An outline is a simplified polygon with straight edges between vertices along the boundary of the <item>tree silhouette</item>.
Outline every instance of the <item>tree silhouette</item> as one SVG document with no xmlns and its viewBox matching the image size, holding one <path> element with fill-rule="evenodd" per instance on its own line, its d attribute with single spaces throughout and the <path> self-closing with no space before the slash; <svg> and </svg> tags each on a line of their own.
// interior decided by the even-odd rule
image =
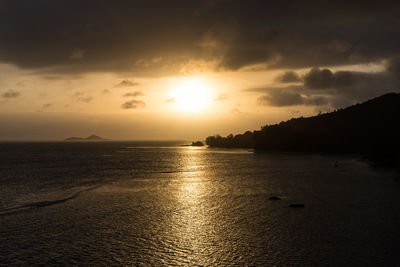
<svg viewBox="0 0 400 267">
<path fill-rule="evenodd" d="M 389 93 L 362 103 L 345 108 L 307 118 L 294 118 L 278 124 L 262 126 L 261 130 L 252 132 L 248 131 L 234 136 L 230 134 L 226 138 L 219 135 L 206 137 L 206 144 L 210 147 L 233 148 L 253 148 L 257 150 L 287 151 L 310 152 L 358 153 L 377 157 L 385 157 L 398 158 L 400 147 L 400 94 L 394 93 Z"/>
</svg>

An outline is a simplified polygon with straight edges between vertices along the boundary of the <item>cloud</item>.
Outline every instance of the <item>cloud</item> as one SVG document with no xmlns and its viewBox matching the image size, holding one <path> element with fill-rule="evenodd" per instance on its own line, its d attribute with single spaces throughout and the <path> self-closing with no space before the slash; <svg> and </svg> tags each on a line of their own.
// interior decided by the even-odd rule
<svg viewBox="0 0 400 267">
<path fill-rule="evenodd" d="M 142 92 L 138 91 L 133 91 L 131 92 L 126 93 L 122 96 L 125 97 L 134 97 L 143 96 L 144 94 Z"/>
<path fill-rule="evenodd" d="M 84 92 L 80 92 L 78 91 L 74 93 L 73 96 L 74 97 L 80 97 L 86 94 Z"/>
<path fill-rule="evenodd" d="M 95 3 L 61 0 L 57 1 L 39 0 L 35 2 L 6 0 L 1 2 L 0 17 L 0 62 L 14 64 L 22 68 L 56 73 L 105 71 L 135 73 L 142 76 L 149 72 L 179 72 L 182 64 L 191 60 L 207 62 L 218 60 L 220 69 L 237 70 L 256 64 L 263 64 L 269 68 L 288 69 L 355 64 L 373 62 L 393 58 L 400 53 L 400 31 L 398 15 L 400 11 L 400 3 L 396 1 L 376 1 L 360 4 L 356 0 L 320 1 L 282 1 L 274 2 L 259 0 L 248 2 L 239 0 L 217 1 L 184 1 L 180 0 L 128 1 L 115 1 L 99 0 Z"/>
<path fill-rule="evenodd" d="M 79 79 L 83 77 L 79 75 L 43 75 L 40 77 L 46 80 L 53 81 L 57 81 L 68 80 Z"/>
<path fill-rule="evenodd" d="M 77 91 L 78 92 L 76 92 L 71 96 L 76 102 L 87 103 L 91 102 L 93 99 L 93 97 L 91 96 L 87 96 L 86 93 Z"/>
<path fill-rule="evenodd" d="M 299 93 L 295 92 L 288 92 L 284 90 L 274 90 L 269 93 L 265 95 L 261 96 L 257 99 L 259 105 L 268 106 L 284 107 L 285 106 L 308 105 L 319 106 L 327 104 L 327 102 L 325 98 L 321 96 L 304 96 Z"/>
<path fill-rule="evenodd" d="M 296 72 L 292 71 L 286 71 L 286 72 L 278 76 L 277 76 L 275 80 L 278 82 L 285 83 L 294 83 L 301 82 L 302 80 L 300 76 Z"/>
<path fill-rule="evenodd" d="M 13 90 L 9 90 L 7 91 L 1 94 L 3 95 L 0 95 L 4 98 L 8 98 L 7 99 L 11 98 L 15 98 L 20 96 L 20 92 Z"/>
<path fill-rule="evenodd" d="M 350 86 L 354 85 L 356 77 L 364 74 L 354 72 L 346 71 L 340 71 L 333 73 L 330 69 L 326 69 L 312 68 L 304 77 L 304 83 L 305 87 L 312 89 L 323 89 L 336 88 Z"/>
<path fill-rule="evenodd" d="M 321 70 L 317 68 L 315 68 L 305 75 L 304 80 L 305 85 L 307 88 L 316 89 L 321 89 L 332 88 L 334 79 L 332 71 L 328 69 L 323 69 Z"/>
<path fill-rule="evenodd" d="M 77 98 L 78 103 L 79 102 L 88 103 L 92 101 L 93 99 L 94 98 L 89 96 L 87 97 Z"/>
<path fill-rule="evenodd" d="M 361 7 L 354 1 L 342 1 L 326 2 L 304 1 L 300 4 L 286 1 L 273 4 L 259 1 L 252 2 L 252 7 L 240 5 L 238 1 L 230 1 L 229 4 L 224 3 L 213 7 L 221 12 L 231 4 L 235 7 L 227 11 L 235 14 L 235 19 L 229 24 L 219 28 L 214 26 L 213 32 L 206 36 L 207 43 L 214 52 L 221 54 L 223 66 L 228 69 L 235 70 L 254 64 L 264 63 L 266 68 L 300 68 L 324 65 L 346 65 L 373 62 L 398 54 L 399 50 L 390 40 L 398 33 L 396 14 L 399 10 L 400 4 L 393 1 L 387 1 L 383 4 L 371 3 Z M 230 15 L 224 15 L 225 20 Z M 230 32 L 229 36 L 223 33 Z"/>
<path fill-rule="evenodd" d="M 271 51 L 264 49 L 244 48 L 240 48 L 232 47 L 224 54 L 220 64 L 219 65 L 222 69 L 233 70 L 238 70 L 244 67 L 249 65 L 253 65 L 267 62 L 274 59 L 275 54 Z"/>
<path fill-rule="evenodd" d="M 134 100 L 127 101 L 121 105 L 121 108 L 124 109 L 135 109 L 143 107 L 147 106 L 146 105 L 144 101 L 138 100 L 132 99 Z"/>
<path fill-rule="evenodd" d="M 378 72 L 340 71 L 333 71 L 327 68 L 322 69 L 318 68 L 312 68 L 304 75 L 302 84 L 283 87 L 268 87 L 247 89 L 246 91 L 264 93 L 257 99 L 260 105 L 278 106 L 311 105 L 335 108 L 342 107 L 360 102 L 390 92 L 399 91 L 400 85 L 397 74 L 400 65 L 397 59 L 387 61 L 385 70 Z"/>
<path fill-rule="evenodd" d="M 282 87 L 271 87 L 269 86 L 252 88 L 248 88 L 243 91 L 248 92 L 267 93 L 269 93 L 273 91 L 281 91 L 283 90 L 287 92 L 290 91 L 297 92 L 301 92 L 305 90 L 304 86 L 302 85 L 288 85 L 290 86 Z"/>
<path fill-rule="evenodd" d="M 386 63 L 386 68 L 388 72 L 392 75 L 398 80 L 400 81 L 400 57 L 394 57 L 396 58 L 389 59 Z"/>
<path fill-rule="evenodd" d="M 229 111 L 229 112 L 233 114 L 241 114 L 242 113 L 238 108 L 234 108 Z"/>
<path fill-rule="evenodd" d="M 228 95 L 226 94 L 219 94 L 217 98 L 214 99 L 214 101 L 222 101 L 228 99 Z"/>
<path fill-rule="evenodd" d="M 70 57 L 70 59 L 75 60 L 82 59 L 84 56 L 86 51 L 83 49 L 75 49 L 71 52 Z"/>
<path fill-rule="evenodd" d="M 264 96 L 263 96 L 258 99 L 260 104 L 264 103 L 268 103 L 269 105 L 276 106 L 286 106 L 299 105 L 304 103 L 304 99 L 303 98 L 300 94 L 292 92 L 274 92 Z"/>
<path fill-rule="evenodd" d="M 129 101 L 124 102 L 121 106 L 124 109 L 134 109 L 144 107 L 146 106 L 145 102 L 141 100 L 135 99 L 136 98 L 144 95 L 142 92 L 138 91 L 132 91 L 123 95 L 123 97 L 132 97 L 133 99 Z"/>
<path fill-rule="evenodd" d="M 398 91 L 399 88 L 395 78 L 392 74 L 395 69 L 393 65 L 389 65 L 386 70 L 379 72 L 368 72 L 346 71 L 338 71 L 334 72 L 329 69 L 324 69 L 312 68 L 304 77 L 304 84 L 305 90 L 318 91 L 335 96 L 337 98 L 346 99 L 350 101 L 340 101 L 346 104 L 350 104 L 356 101 L 364 100 L 389 92 Z"/>
<path fill-rule="evenodd" d="M 133 87 L 139 85 L 139 83 L 130 81 L 131 80 L 122 80 L 120 83 L 115 86 L 116 87 Z"/>
</svg>

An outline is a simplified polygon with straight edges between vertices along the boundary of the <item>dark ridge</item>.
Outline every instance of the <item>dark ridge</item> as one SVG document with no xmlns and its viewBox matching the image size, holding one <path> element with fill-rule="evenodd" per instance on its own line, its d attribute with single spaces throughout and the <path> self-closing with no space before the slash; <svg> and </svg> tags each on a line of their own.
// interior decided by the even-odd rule
<svg viewBox="0 0 400 267">
<path fill-rule="evenodd" d="M 253 148 L 257 151 L 278 151 L 332 153 L 351 153 L 364 155 L 382 165 L 399 165 L 400 137 L 400 93 L 389 93 L 362 103 L 328 113 L 306 118 L 294 118 L 278 124 L 263 126 L 260 131 L 248 132 L 234 136 L 222 137 L 218 135 L 207 137 L 206 142 L 209 147 L 236 148 Z"/>
</svg>

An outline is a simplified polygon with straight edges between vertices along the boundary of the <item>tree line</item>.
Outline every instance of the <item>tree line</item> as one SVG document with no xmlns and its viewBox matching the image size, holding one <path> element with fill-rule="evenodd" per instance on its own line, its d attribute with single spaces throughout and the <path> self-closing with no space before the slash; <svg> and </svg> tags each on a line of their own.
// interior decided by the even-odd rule
<svg viewBox="0 0 400 267">
<path fill-rule="evenodd" d="M 356 105 L 311 117 L 306 118 L 302 117 L 292 119 L 272 125 L 265 125 L 261 129 L 252 132 L 248 131 L 242 134 L 234 135 L 231 134 L 225 137 L 218 135 L 206 137 L 206 144 L 210 147 L 233 148 L 252 148 L 259 150 L 314 152 L 360 153 L 378 155 L 399 154 L 400 148 L 400 94 L 394 93 L 390 93 Z"/>
</svg>

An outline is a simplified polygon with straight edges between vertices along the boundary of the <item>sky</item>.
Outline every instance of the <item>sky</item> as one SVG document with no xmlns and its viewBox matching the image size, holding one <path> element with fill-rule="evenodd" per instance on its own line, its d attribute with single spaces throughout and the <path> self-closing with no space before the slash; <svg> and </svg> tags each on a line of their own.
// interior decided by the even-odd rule
<svg viewBox="0 0 400 267">
<path fill-rule="evenodd" d="M 0 140 L 60 140 L 72 136 L 86 136 L 93 134 L 116 140 L 204 140 L 207 136 L 217 134 L 241 133 L 295 117 L 308 116 L 341 108 L 390 92 L 400 92 L 400 3 L 396 1 L 306 1 L 172 0 L 133 1 L 22 0 L 2 0 L 0 4 Z"/>
</svg>

